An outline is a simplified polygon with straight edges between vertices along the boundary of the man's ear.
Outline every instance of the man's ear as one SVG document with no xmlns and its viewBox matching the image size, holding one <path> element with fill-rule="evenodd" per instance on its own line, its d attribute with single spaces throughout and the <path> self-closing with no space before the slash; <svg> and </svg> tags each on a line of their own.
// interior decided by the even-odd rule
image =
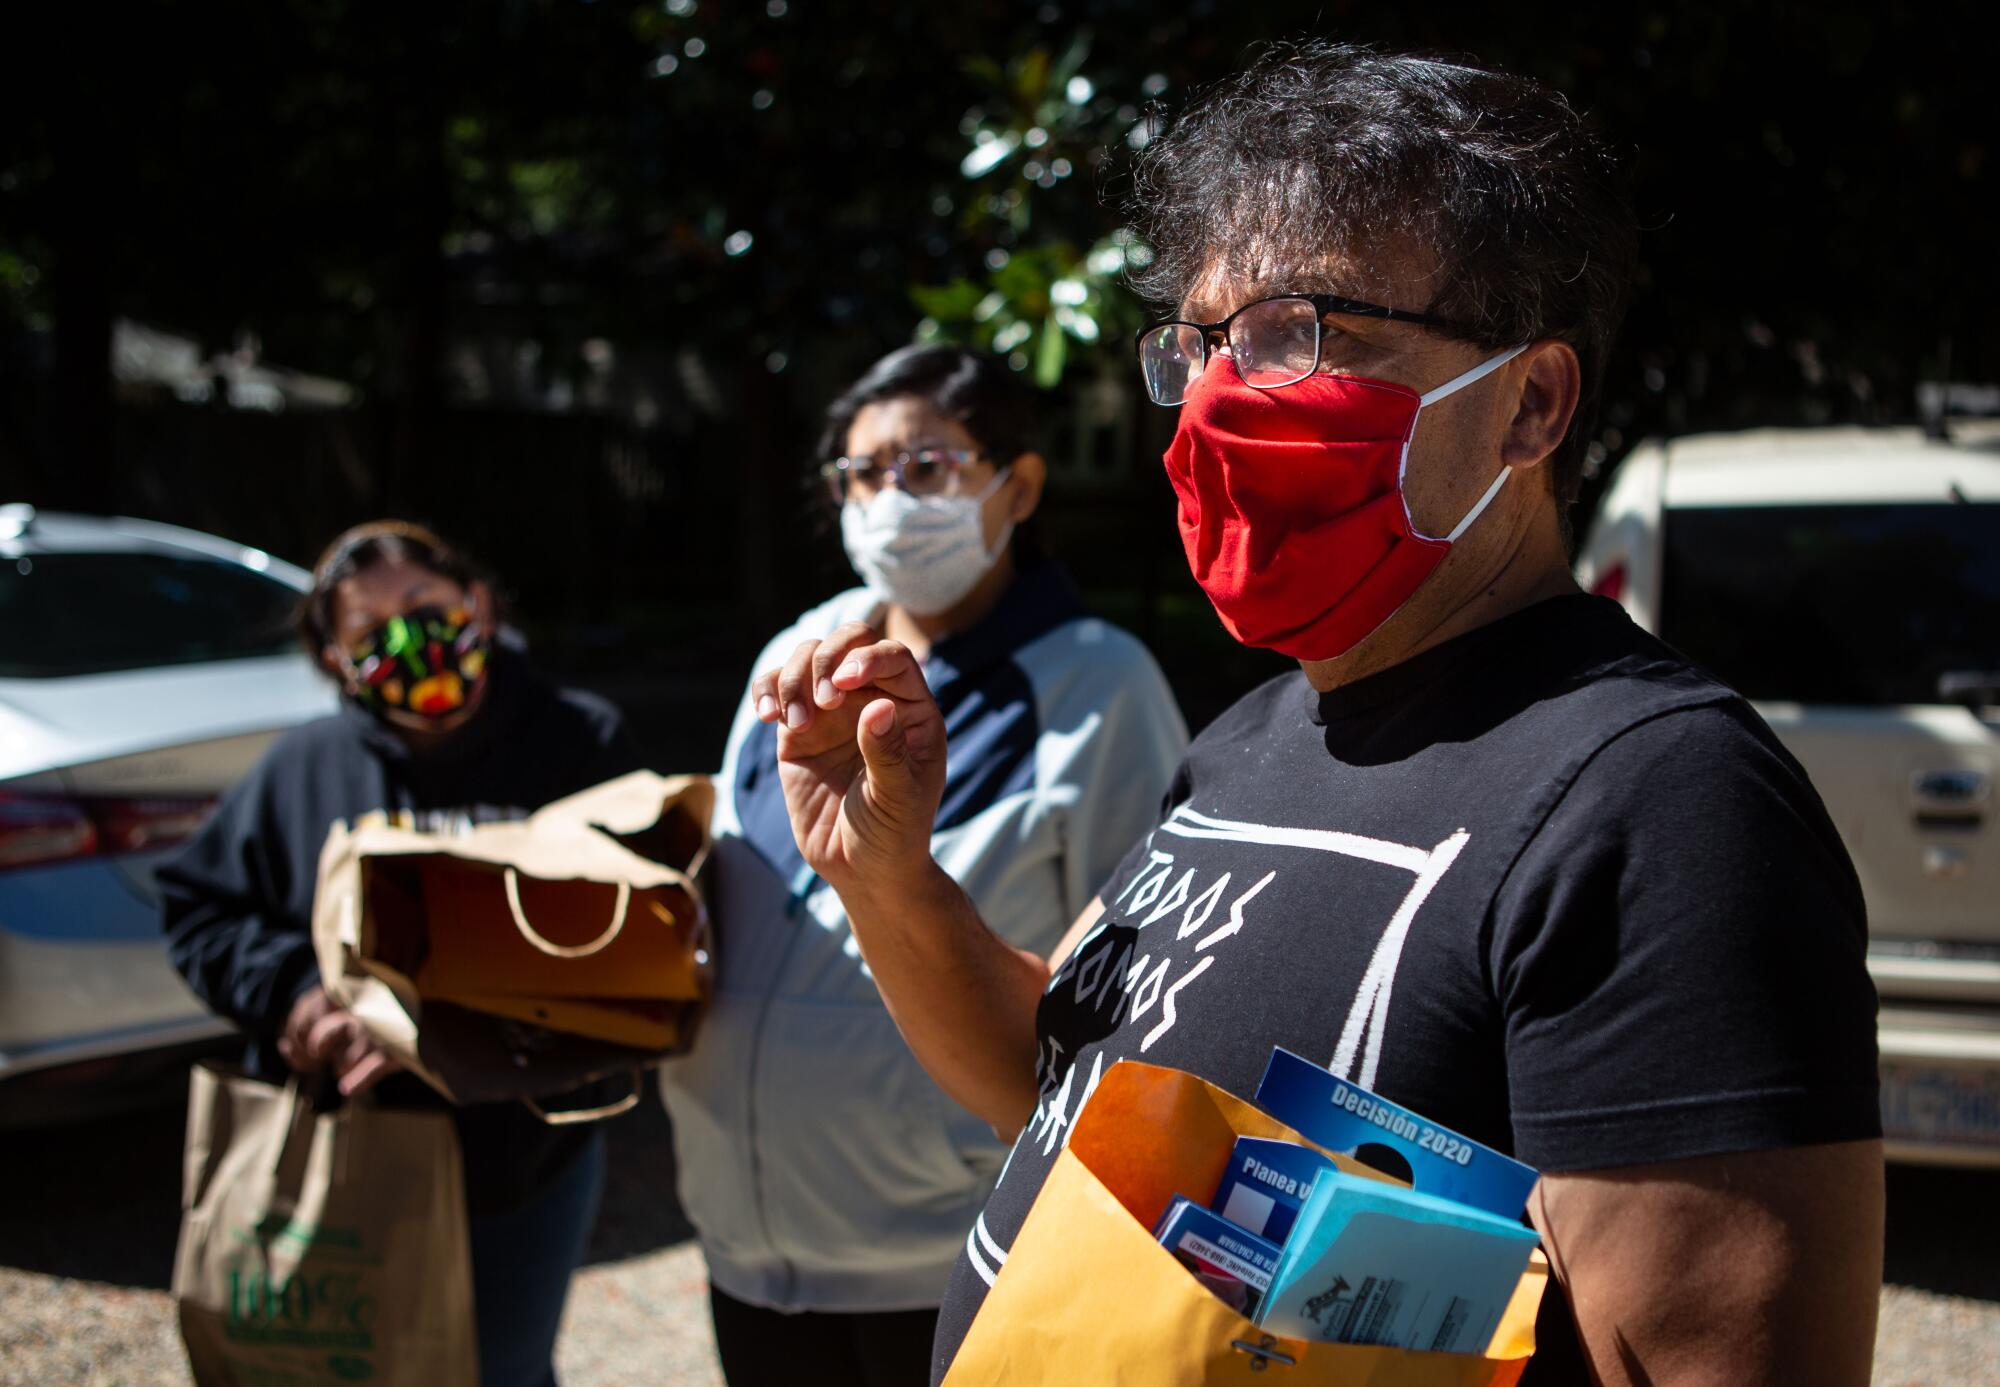
<svg viewBox="0 0 2000 1387">
<path fill-rule="evenodd" d="M 1518 359 L 1525 364 L 1515 410 L 1502 443 L 1502 461 L 1516 469 L 1537 467 L 1560 447 L 1577 409 L 1581 391 L 1580 365 L 1575 352 L 1566 342 L 1551 339 L 1533 343 Z"/>
<path fill-rule="evenodd" d="M 1011 466 L 1011 490 L 1012 500 L 1009 507 L 1009 519 L 1015 526 L 1025 522 L 1038 508 L 1046 480 L 1047 467 L 1044 457 L 1035 451 L 1017 455 Z"/>
</svg>

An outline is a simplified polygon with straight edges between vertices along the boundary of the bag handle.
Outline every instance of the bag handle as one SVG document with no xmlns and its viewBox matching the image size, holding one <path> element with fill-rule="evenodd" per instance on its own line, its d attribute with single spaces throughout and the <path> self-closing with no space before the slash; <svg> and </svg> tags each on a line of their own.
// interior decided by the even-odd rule
<svg viewBox="0 0 2000 1387">
<path fill-rule="evenodd" d="M 279 1100 L 286 1112 L 284 1128 L 268 1148 L 268 1159 L 258 1174 L 267 1184 L 262 1198 L 266 1206 L 266 1219 L 282 1211 L 282 1222 L 290 1220 L 305 1180 L 320 1116 L 319 1098 L 326 1084 L 319 1076 L 292 1073 L 279 1091 Z"/>
<path fill-rule="evenodd" d="M 527 920 L 520 901 L 518 871 L 510 866 L 504 869 L 504 882 L 507 901 L 514 923 L 526 941 L 545 954 L 559 958 L 580 958 L 592 956 L 606 948 L 619 936 L 626 922 L 631 894 L 629 882 L 617 882 L 617 901 L 612 919 L 606 930 L 595 941 L 575 946 L 558 945 L 545 938 Z"/>
<path fill-rule="evenodd" d="M 525 1097 L 520 1101 L 542 1122 L 553 1127 L 596 1122 L 620 1115 L 634 1108 L 640 1100 L 640 1085 L 639 1072 L 635 1070 L 630 1073 L 631 1091 L 621 1098 L 610 1103 L 591 1108 L 549 1111 L 540 1106 L 534 1099 Z"/>
</svg>

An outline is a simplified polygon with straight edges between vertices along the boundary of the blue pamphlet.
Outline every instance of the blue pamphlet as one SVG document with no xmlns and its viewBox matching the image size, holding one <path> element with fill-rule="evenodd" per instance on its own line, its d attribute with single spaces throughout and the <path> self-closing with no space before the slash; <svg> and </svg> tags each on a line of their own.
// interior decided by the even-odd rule
<svg viewBox="0 0 2000 1387">
<path fill-rule="evenodd" d="M 1510 1220 L 1520 1218 L 1539 1173 L 1531 1167 L 1428 1120 L 1281 1048 L 1274 1050 L 1256 1095 L 1256 1103 L 1266 1112 L 1328 1150 L 1351 1154 L 1363 1144 L 1382 1144 L 1400 1153 L 1411 1168 L 1411 1184 L 1417 1191 L 1466 1204 Z"/>
<path fill-rule="evenodd" d="M 1269 1287 L 1279 1259 L 1278 1246 L 1243 1229 L 1185 1196 L 1174 1198 L 1155 1229 L 1155 1238 L 1235 1309 L 1246 1314 L 1253 1312 L 1257 1300 Z"/>
<path fill-rule="evenodd" d="M 1285 1247 L 1256 1321 L 1259 1327 L 1293 1338 L 1473 1354 L 1485 1352 L 1538 1241 L 1536 1233 L 1509 1219 L 1375 1180 L 1334 1171 L 1318 1178 Z"/>
<path fill-rule="evenodd" d="M 1237 1138 L 1226 1172 L 1209 1206 L 1234 1224 L 1282 1246 L 1320 1171 L 1338 1169 L 1332 1161 L 1309 1148 L 1290 1142 L 1248 1136 Z"/>
</svg>

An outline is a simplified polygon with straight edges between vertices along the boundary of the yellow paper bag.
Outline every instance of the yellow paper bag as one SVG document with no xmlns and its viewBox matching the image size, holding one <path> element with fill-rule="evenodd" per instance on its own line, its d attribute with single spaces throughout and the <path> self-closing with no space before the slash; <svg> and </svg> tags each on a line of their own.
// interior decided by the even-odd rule
<svg viewBox="0 0 2000 1387">
<path fill-rule="evenodd" d="M 1257 1136 L 1314 1145 L 1249 1104 L 1185 1072 L 1125 1061 L 1107 1071 L 1079 1117 L 954 1360 L 945 1387 L 985 1384 L 1114 1387 L 1270 1387 L 1513 1387 L 1534 1351 L 1533 1328 L 1547 1274 L 1547 1263 L 1536 1253 L 1484 1357 L 1373 1346 L 1303 1342 L 1262 1332 L 1201 1286 L 1149 1231 L 1174 1195 L 1210 1191 L 1220 1181 L 1236 1136 Z M 1348 1173 L 1385 1178 L 1348 1158 L 1326 1152 Z"/>
</svg>

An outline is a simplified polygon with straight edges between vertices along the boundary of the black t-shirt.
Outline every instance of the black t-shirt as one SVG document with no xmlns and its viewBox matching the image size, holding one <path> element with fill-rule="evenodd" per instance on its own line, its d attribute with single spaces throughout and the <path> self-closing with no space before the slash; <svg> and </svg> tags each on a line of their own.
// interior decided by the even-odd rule
<svg viewBox="0 0 2000 1387">
<path fill-rule="evenodd" d="M 1293 673 L 1256 689 L 1194 741 L 1170 794 L 1165 817 L 1103 886 L 1104 920 L 1055 974 L 1038 1010 L 1040 1102 L 954 1272 L 942 1313 L 934 1367 L 941 1378 L 1097 1077 L 1121 1058 L 1179 1067 L 1248 1098 L 1278 1045 L 1545 1171 L 1571 1171 L 1879 1136 L 1873 988 L 1865 968 L 1865 911 L 1853 868 L 1808 778 L 1746 703 L 1638 628 L 1608 600 L 1574 596 L 1545 601 L 1327 696 Z M 1528 1382 L 1586 1382 L 1565 1301 L 1552 1282 Z"/>
</svg>

